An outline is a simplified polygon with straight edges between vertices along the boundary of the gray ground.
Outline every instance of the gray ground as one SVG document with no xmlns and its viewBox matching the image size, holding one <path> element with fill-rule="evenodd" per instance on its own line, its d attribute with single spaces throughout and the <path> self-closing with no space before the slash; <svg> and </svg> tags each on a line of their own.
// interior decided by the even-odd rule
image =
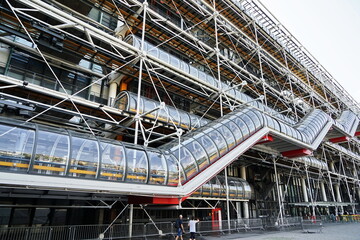
<svg viewBox="0 0 360 240">
<path fill-rule="evenodd" d="M 285 231 L 261 232 L 251 232 L 235 234 L 218 236 L 209 236 L 197 237 L 198 240 L 204 240 L 202 239 L 211 240 L 227 239 L 236 240 L 304 240 L 302 239 L 311 240 L 360 240 L 360 223 L 344 223 L 342 224 L 329 224 L 325 225 L 321 232 L 315 231 L 311 231 L 311 233 L 306 233 L 302 230 Z"/>
</svg>

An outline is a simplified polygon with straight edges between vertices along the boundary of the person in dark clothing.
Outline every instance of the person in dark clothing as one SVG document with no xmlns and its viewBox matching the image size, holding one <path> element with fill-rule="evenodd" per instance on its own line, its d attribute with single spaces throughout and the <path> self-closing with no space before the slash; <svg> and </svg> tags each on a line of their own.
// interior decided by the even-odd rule
<svg viewBox="0 0 360 240">
<path fill-rule="evenodd" d="M 178 240 L 180 236 L 180 239 L 183 240 L 182 234 L 183 235 L 185 233 L 183 225 L 183 219 L 182 221 L 183 216 L 181 215 L 179 215 L 179 219 L 176 220 L 177 234 L 175 240 Z"/>
</svg>

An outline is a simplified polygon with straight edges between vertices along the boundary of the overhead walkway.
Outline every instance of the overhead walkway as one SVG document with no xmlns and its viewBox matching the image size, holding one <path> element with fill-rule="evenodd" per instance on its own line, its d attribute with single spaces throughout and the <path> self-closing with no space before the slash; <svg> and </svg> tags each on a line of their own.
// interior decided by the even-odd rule
<svg viewBox="0 0 360 240">
<path fill-rule="evenodd" d="M 156 149 L 98 138 L 61 129 L 56 129 L 29 123 L 17 123 L 9 119 L 2 119 L 0 127 L 0 162 L 2 173 L 0 177 L 1 184 L 12 186 L 25 186 L 46 189 L 59 189 L 77 191 L 89 191 L 118 193 L 132 195 L 172 197 L 179 197 L 188 196 L 215 176 L 227 166 L 264 137 L 269 134 L 287 142 L 287 146 L 279 145 L 273 145 L 274 149 L 281 151 L 302 148 L 313 150 L 317 148 L 333 124 L 333 120 L 326 114 L 319 110 L 314 110 L 295 126 L 277 120 L 273 117 L 251 107 L 244 107 L 195 130 L 181 137 L 180 142 L 176 139 Z M 179 167 L 180 165 L 181 178 L 179 182 Z"/>
</svg>

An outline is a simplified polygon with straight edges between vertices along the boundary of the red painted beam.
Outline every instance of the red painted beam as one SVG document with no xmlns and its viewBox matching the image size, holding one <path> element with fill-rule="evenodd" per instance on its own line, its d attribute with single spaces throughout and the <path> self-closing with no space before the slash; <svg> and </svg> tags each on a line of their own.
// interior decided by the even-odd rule
<svg viewBox="0 0 360 240">
<path fill-rule="evenodd" d="M 272 136 L 270 135 L 266 135 L 260 139 L 256 144 L 263 144 L 269 142 L 273 142 L 274 140 Z"/>
<path fill-rule="evenodd" d="M 182 201 L 186 199 L 188 197 L 180 198 L 169 198 L 155 197 L 137 196 L 128 196 L 128 203 L 131 204 L 155 204 L 164 205 L 177 205 Z"/>
<path fill-rule="evenodd" d="M 308 149 L 296 149 L 298 150 L 293 150 L 280 153 L 285 157 L 292 158 L 299 157 L 308 156 L 312 154 L 312 151 Z"/>
<path fill-rule="evenodd" d="M 329 139 L 330 142 L 335 143 L 348 142 L 350 138 L 346 136 L 341 136 L 343 137 L 340 137 Z"/>
<path fill-rule="evenodd" d="M 355 136 L 359 136 L 360 134 L 360 132 L 355 132 Z"/>
</svg>

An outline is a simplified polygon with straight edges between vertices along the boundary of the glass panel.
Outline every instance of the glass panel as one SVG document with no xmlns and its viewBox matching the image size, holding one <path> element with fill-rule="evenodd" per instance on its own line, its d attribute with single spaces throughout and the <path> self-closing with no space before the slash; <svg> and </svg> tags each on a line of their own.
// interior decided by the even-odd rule
<svg viewBox="0 0 360 240">
<path fill-rule="evenodd" d="M 208 124 L 209 122 L 210 124 L 210 120 L 209 120 L 202 118 L 200 121 L 200 126 L 204 126 Z"/>
<path fill-rule="evenodd" d="M 280 132 L 280 126 L 278 121 L 274 119 L 273 118 L 274 125 L 274 129 Z"/>
<path fill-rule="evenodd" d="M 147 151 L 150 166 L 149 181 L 150 184 L 158 184 L 162 185 L 166 184 L 167 170 L 167 166 L 166 161 L 164 157 L 161 153 L 157 152 Z"/>
<path fill-rule="evenodd" d="M 168 112 L 170 116 L 169 119 L 169 123 L 174 123 L 175 125 L 179 125 L 180 123 L 180 118 L 179 113 L 176 109 L 172 107 L 168 107 Z"/>
<path fill-rule="evenodd" d="M 102 157 L 101 172 L 100 177 L 101 179 L 117 181 L 123 181 L 124 179 L 125 161 L 125 152 L 124 148 L 120 145 L 110 144 L 112 143 L 106 143 L 102 142 L 101 144 L 102 152 Z"/>
<path fill-rule="evenodd" d="M 226 186 L 225 182 L 221 182 L 219 186 L 220 186 L 220 192 L 221 190 L 220 195 L 222 198 L 226 198 Z"/>
<path fill-rule="evenodd" d="M 198 76 L 200 80 L 205 81 L 206 81 L 206 74 L 204 72 L 200 71 L 199 70 L 199 75 Z"/>
<path fill-rule="evenodd" d="M 236 183 L 237 187 L 238 198 L 243 199 L 244 199 L 245 196 L 244 189 L 242 182 L 237 181 Z"/>
<path fill-rule="evenodd" d="M 148 47 L 148 54 L 151 56 L 153 56 L 157 58 L 159 57 L 159 50 L 156 48 L 151 44 L 149 44 Z"/>
<path fill-rule="evenodd" d="M 248 199 L 252 198 L 251 197 L 251 189 L 250 185 L 246 182 L 243 182 L 245 194 L 245 198 Z"/>
<path fill-rule="evenodd" d="M 189 69 L 189 64 L 183 61 L 181 61 L 180 64 L 181 71 L 182 70 L 187 73 L 189 73 L 190 69 L 189 71 L 190 67 Z"/>
<path fill-rule="evenodd" d="M 255 112 L 254 111 L 250 111 L 246 113 L 251 119 L 254 123 L 256 127 L 256 129 L 259 129 L 262 125 L 263 120 L 261 115 L 260 117 L 257 113 L 256 115 L 257 112 L 258 114 L 257 110 L 255 114 Z"/>
<path fill-rule="evenodd" d="M 15 171 L 27 171 L 29 164 L 33 149 L 35 135 L 34 130 L 29 130 L 10 126 L 0 125 L 0 163 L 1 161 L 0 169 Z M 5 162 L 11 162 L 15 164 L 11 165 Z"/>
<path fill-rule="evenodd" d="M 188 129 L 190 126 L 190 119 L 189 114 L 183 111 L 179 111 L 179 113 L 181 117 L 181 127 Z"/>
<path fill-rule="evenodd" d="M 179 69 L 180 67 L 180 60 L 178 58 L 171 56 L 170 59 L 170 64 L 174 67 Z"/>
<path fill-rule="evenodd" d="M 217 86 L 215 82 L 215 80 L 211 75 L 207 75 L 206 77 L 206 81 L 211 85 L 213 86 Z"/>
<path fill-rule="evenodd" d="M 32 172 L 43 174 L 60 175 L 64 175 L 65 169 L 69 154 L 69 137 L 64 135 L 59 134 L 46 131 L 39 131 L 38 136 L 36 148 L 35 160 Z"/>
<path fill-rule="evenodd" d="M 162 121 L 167 122 L 169 121 L 168 110 L 168 108 L 166 107 L 163 109 L 159 110 L 155 112 L 154 113 L 154 114 L 158 114 L 158 119 Z"/>
<path fill-rule="evenodd" d="M 72 155 L 71 156 L 69 175 L 74 177 L 89 178 L 95 178 L 97 171 L 98 164 L 99 160 L 99 151 L 98 142 L 95 140 L 91 140 L 83 138 L 76 137 L 72 137 L 71 142 Z"/>
<path fill-rule="evenodd" d="M 221 189 L 222 190 L 220 185 L 218 181 L 217 180 L 216 178 L 214 181 L 214 179 L 211 181 L 212 185 L 211 183 L 212 187 L 212 192 L 211 196 L 214 197 L 219 198 L 221 193 Z"/>
<path fill-rule="evenodd" d="M 243 137 L 240 129 L 239 128 L 233 121 L 230 120 L 223 124 L 227 127 L 228 127 L 235 137 L 237 143 L 240 143 L 242 141 Z"/>
<path fill-rule="evenodd" d="M 191 154 L 185 147 L 181 146 L 180 148 L 180 162 L 182 166 L 183 167 L 188 180 L 195 175 L 196 175 L 197 171 L 197 166 L 194 158 Z M 178 158 L 179 156 L 179 149 L 177 148 L 173 153 L 176 158 Z"/>
<path fill-rule="evenodd" d="M 128 103 L 129 99 L 128 94 L 121 94 L 116 100 L 114 104 L 114 107 L 120 109 L 120 110 L 124 110 L 128 111 L 129 109 Z"/>
<path fill-rule="evenodd" d="M 166 52 L 162 50 L 159 50 L 159 56 L 160 60 L 165 61 L 163 62 L 169 63 L 169 54 Z"/>
<path fill-rule="evenodd" d="M 192 153 L 196 160 L 199 168 L 201 170 L 207 166 L 209 165 L 208 158 L 208 157 L 205 151 L 202 147 L 197 141 L 193 140 L 192 142 L 186 145 L 186 148 Z"/>
<path fill-rule="evenodd" d="M 190 75 L 192 75 L 194 77 L 198 78 L 198 71 L 195 67 L 191 66 L 190 67 Z"/>
<path fill-rule="evenodd" d="M 208 182 L 204 184 L 202 188 L 202 196 L 206 197 L 210 197 L 211 195 L 211 184 Z"/>
<path fill-rule="evenodd" d="M 193 114 L 189 114 L 191 122 L 191 128 L 199 128 L 201 126 L 201 122 L 200 117 L 197 116 Z"/>
<path fill-rule="evenodd" d="M 168 172 L 168 178 L 167 185 L 172 186 L 177 186 L 179 182 L 179 172 L 178 163 L 177 159 L 173 156 L 165 153 L 164 156 L 167 162 Z M 182 183 L 185 182 L 185 176 L 182 168 L 181 171 L 181 181 Z"/>
<path fill-rule="evenodd" d="M 275 127 L 273 119 L 271 117 L 267 116 L 266 118 L 268 127 L 272 129 L 275 129 Z"/>
<path fill-rule="evenodd" d="M 224 155 L 226 153 L 227 149 L 227 144 L 225 140 L 221 134 L 218 131 L 211 128 L 210 128 L 206 131 L 205 131 L 215 144 L 217 146 L 220 156 Z"/>
<path fill-rule="evenodd" d="M 147 179 L 148 167 L 148 160 L 144 151 L 136 149 L 126 148 L 127 169 L 126 176 L 126 180 L 127 182 L 131 182 L 146 183 Z"/>
<path fill-rule="evenodd" d="M 191 196 L 195 197 L 199 197 L 202 196 L 202 187 L 199 188 L 192 193 Z"/>
<path fill-rule="evenodd" d="M 234 181 L 230 180 L 228 184 L 229 190 L 229 197 L 232 198 L 237 198 L 237 190 L 236 185 Z"/>
<path fill-rule="evenodd" d="M 253 122 L 248 116 L 243 114 L 242 116 L 241 114 L 240 118 L 243 120 L 250 131 L 250 133 L 254 132 L 256 128 L 255 127 L 254 123 Z"/>
<path fill-rule="evenodd" d="M 215 128 L 219 130 L 219 131 L 223 136 L 227 143 L 228 149 L 231 150 L 235 145 L 236 141 L 233 134 L 231 132 L 227 127 L 221 124 L 221 126 L 219 123 L 219 127 L 215 126 L 213 127 Z"/>
<path fill-rule="evenodd" d="M 140 99 L 140 104 L 139 113 L 144 113 L 144 101 L 141 97 Z"/>
<path fill-rule="evenodd" d="M 201 134 L 194 138 L 203 146 L 203 147 L 207 153 L 208 157 L 209 157 L 210 163 L 211 163 L 218 159 L 219 155 L 218 150 L 216 146 L 212 140 L 206 135 L 202 134 Z"/>
<path fill-rule="evenodd" d="M 246 125 L 243 120 L 237 117 L 237 118 L 234 119 L 234 120 L 236 124 L 240 129 L 243 135 L 243 139 L 247 139 L 245 138 L 249 137 L 250 132 L 249 131 L 248 127 Z"/>
<path fill-rule="evenodd" d="M 137 108 L 136 110 L 137 106 L 137 100 L 136 102 L 135 96 L 129 95 L 129 100 L 130 98 L 129 105 L 129 106 L 127 110 L 132 112 L 136 112 Z"/>
<path fill-rule="evenodd" d="M 144 113 L 154 109 L 156 106 L 155 102 L 154 102 L 150 100 L 144 99 Z M 156 112 L 154 111 L 146 115 L 148 117 L 155 118 L 155 114 Z"/>
</svg>

